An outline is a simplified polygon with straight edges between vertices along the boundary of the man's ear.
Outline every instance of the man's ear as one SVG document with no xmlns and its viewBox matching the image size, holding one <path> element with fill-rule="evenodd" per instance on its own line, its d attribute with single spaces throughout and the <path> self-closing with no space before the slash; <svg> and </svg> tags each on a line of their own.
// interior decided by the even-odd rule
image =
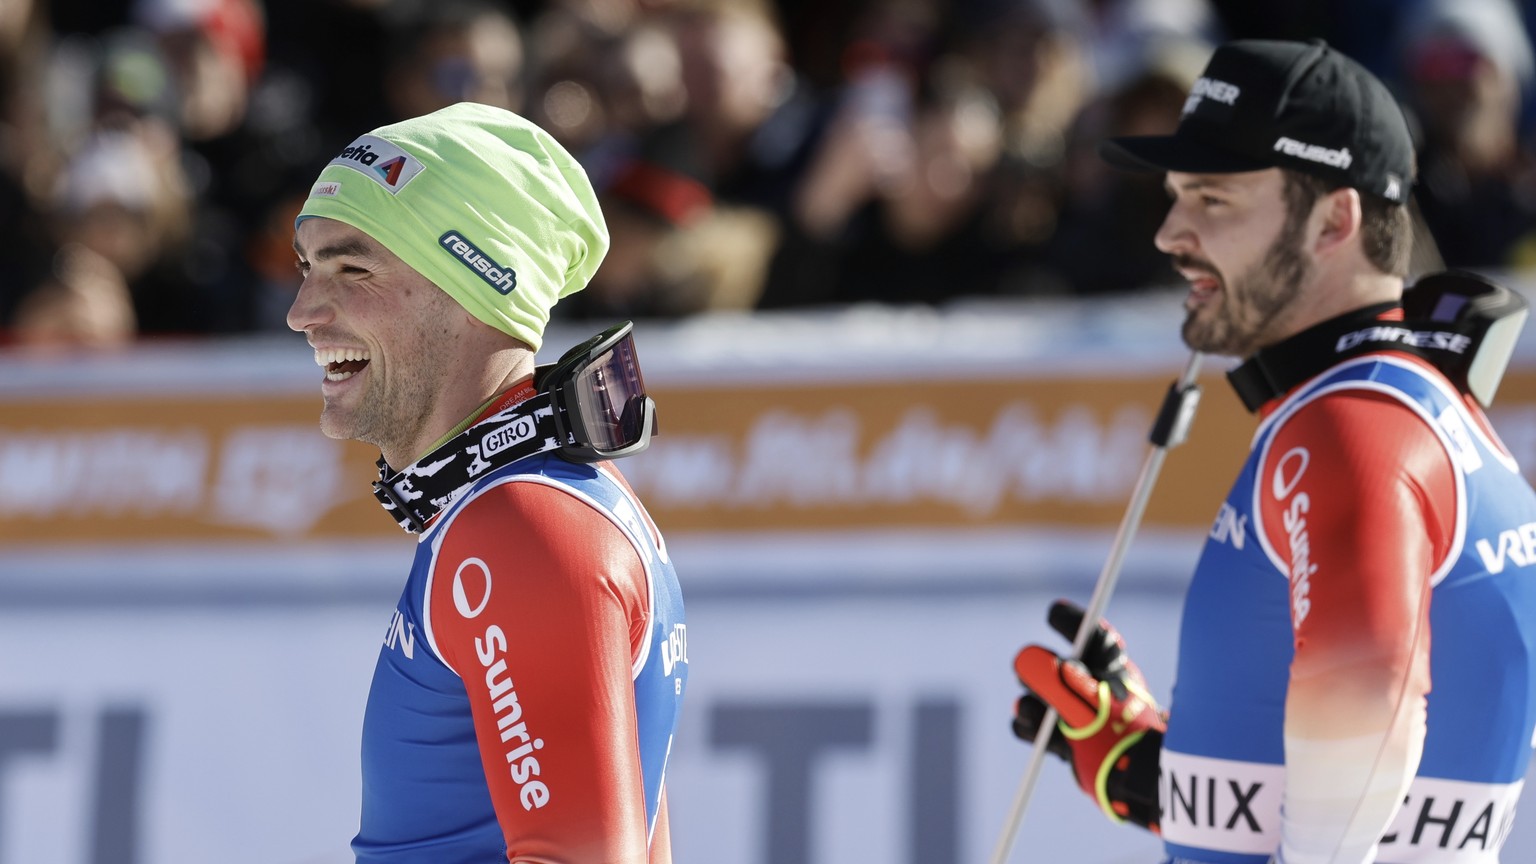
<svg viewBox="0 0 1536 864">
<path fill-rule="evenodd" d="M 1345 246 L 1361 232 L 1362 207 L 1359 191 L 1349 187 L 1342 187 L 1320 197 L 1316 203 L 1309 226 L 1312 230 L 1312 247 L 1317 257 L 1327 257 Z"/>
</svg>

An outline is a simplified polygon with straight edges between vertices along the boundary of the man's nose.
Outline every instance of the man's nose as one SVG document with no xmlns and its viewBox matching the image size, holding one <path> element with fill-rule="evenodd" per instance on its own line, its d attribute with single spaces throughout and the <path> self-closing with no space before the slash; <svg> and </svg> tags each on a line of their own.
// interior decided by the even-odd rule
<svg viewBox="0 0 1536 864">
<path fill-rule="evenodd" d="M 305 332 L 314 327 L 328 322 L 331 318 L 331 307 L 323 289 L 322 280 L 312 269 L 304 278 L 286 316 L 286 323 L 294 331 Z"/>
</svg>

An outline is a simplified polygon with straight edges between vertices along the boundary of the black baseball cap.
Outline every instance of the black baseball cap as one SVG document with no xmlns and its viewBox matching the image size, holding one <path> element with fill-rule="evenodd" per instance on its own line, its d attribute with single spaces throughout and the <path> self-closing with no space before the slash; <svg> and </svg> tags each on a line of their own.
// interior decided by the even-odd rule
<svg viewBox="0 0 1536 864">
<path fill-rule="evenodd" d="M 1312 174 L 1398 204 L 1405 203 L 1416 171 L 1412 140 L 1402 110 L 1384 84 L 1362 66 L 1322 41 L 1238 40 L 1218 46 L 1187 98 L 1175 134 L 1164 136 L 1126 136 L 1103 141 L 1099 153 L 1114 166 L 1136 171 L 1204 173 L 1233 173 L 1281 167 Z"/>
</svg>

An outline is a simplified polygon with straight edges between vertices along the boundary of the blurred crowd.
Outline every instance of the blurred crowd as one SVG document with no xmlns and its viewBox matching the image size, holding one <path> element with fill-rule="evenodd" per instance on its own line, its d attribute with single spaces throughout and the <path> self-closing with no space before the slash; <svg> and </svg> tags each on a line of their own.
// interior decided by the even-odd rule
<svg viewBox="0 0 1536 864">
<path fill-rule="evenodd" d="M 613 247 L 590 288 L 556 307 L 564 318 L 677 317 L 709 310 L 750 310 L 869 302 L 943 304 L 963 298 L 1108 295 L 1173 281 L 1174 274 L 1149 241 L 1167 203 L 1158 179 L 1106 171 L 1094 149 L 1105 135 L 1169 132 L 1214 43 L 1231 37 L 1326 38 L 1385 78 L 1409 110 L 1420 145 L 1419 206 L 1446 265 L 1512 271 L 1536 269 L 1536 150 L 1530 9 L 1508 0 L 450 0 L 0 0 L 0 342 L 32 346 L 105 346 L 141 339 L 280 330 L 298 282 L 291 245 L 293 218 L 319 168 L 361 132 L 466 99 L 510 108 L 543 124 L 582 160 L 604 201 Z"/>
</svg>

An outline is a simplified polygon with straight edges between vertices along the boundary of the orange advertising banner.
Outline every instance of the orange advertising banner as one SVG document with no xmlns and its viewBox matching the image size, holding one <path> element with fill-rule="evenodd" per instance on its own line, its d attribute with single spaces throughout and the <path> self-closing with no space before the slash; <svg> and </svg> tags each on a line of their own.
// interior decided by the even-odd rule
<svg viewBox="0 0 1536 864">
<path fill-rule="evenodd" d="M 887 383 L 668 391 L 661 403 L 662 438 L 623 469 L 662 523 L 674 531 L 826 530 L 884 528 L 1114 527 L 1120 519 L 1149 449 L 1148 433 L 1172 376 L 1128 376 L 939 381 L 915 386 Z M 1209 525 L 1246 455 L 1257 420 L 1245 411 L 1222 375 L 1209 373 L 1201 378 L 1202 398 L 1188 442 L 1169 453 L 1145 517 L 1148 526 L 1202 529 Z M 1536 465 L 1536 372 L 1511 371 L 1492 416 L 1523 466 Z"/>
<path fill-rule="evenodd" d="M 711 533 L 1034 527 L 1112 527 L 1118 522 L 1148 449 L 1147 434 L 1171 376 L 956 377 L 951 379 L 656 383 L 661 433 L 649 451 L 620 464 L 666 531 Z M 318 397 L 310 393 L 277 391 L 215 397 L 198 394 L 11 396 L 0 402 L 0 542 L 9 546 L 157 542 L 350 540 L 401 536 L 370 495 L 376 451 L 364 444 L 329 440 L 317 430 Z M 1254 424 L 1219 375 L 1209 374 L 1190 441 L 1170 454 L 1147 514 L 1147 525 L 1196 530 L 1208 525 L 1243 458 Z M 1519 368 L 1507 377 L 1493 419 L 1523 465 L 1536 462 L 1536 372 Z"/>
<path fill-rule="evenodd" d="M 225 398 L 96 394 L 85 398 L 12 399 L 0 405 L 0 540 L 8 543 L 68 541 L 72 543 L 230 539 L 289 539 L 353 536 L 377 532 L 368 512 L 375 451 L 355 442 L 335 442 L 320 435 L 316 422 L 318 398 L 267 394 Z"/>
</svg>

